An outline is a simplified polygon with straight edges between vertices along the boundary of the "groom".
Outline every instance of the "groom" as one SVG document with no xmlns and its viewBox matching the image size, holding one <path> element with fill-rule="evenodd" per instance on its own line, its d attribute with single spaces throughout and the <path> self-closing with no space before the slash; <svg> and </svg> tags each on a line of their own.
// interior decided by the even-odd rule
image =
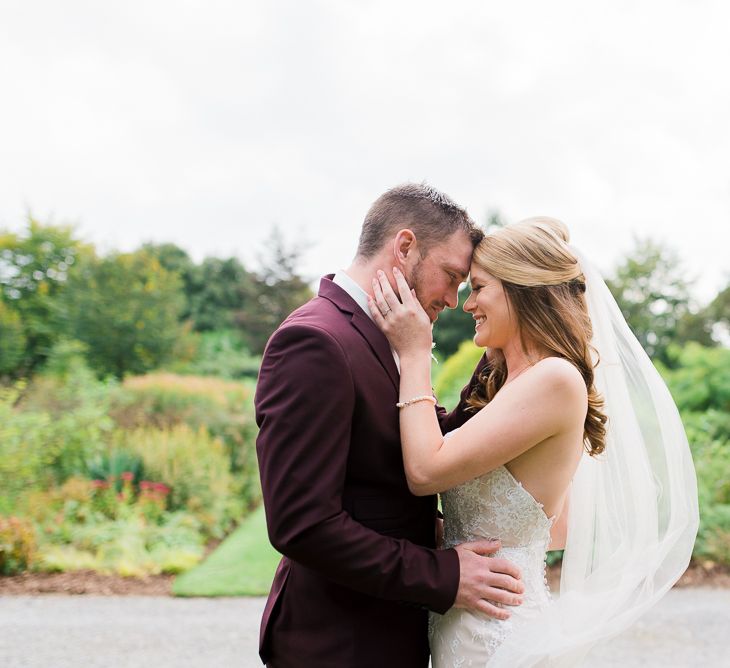
<svg viewBox="0 0 730 668">
<path fill-rule="evenodd" d="M 485 599 L 516 605 L 523 589 L 518 570 L 506 561 L 485 556 L 499 549 L 496 541 L 482 541 L 436 551 L 437 497 L 414 497 L 408 490 L 402 460 L 398 421 L 399 377 L 397 358 L 369 315 L 367 300 L 377 269 L 400 268 L 433 322 L 445 307 L 456 308 L 458 287 L 468 274 L 473 249 L 483 235 L 466 213 L 446 195 L 426 185 L 406 184 L 391 189 L 376 200 L 365 217 L 355 260 L 348 269 L 321 279 L 319 295 L 293 313 L 271 337 L 262 362 L 255 399 L 258 432 L 257 449 L 269 536 L 274 547 L 283 554 L 264 612 L 260 638 L 260 657 L 271 668 L 426 668 L 429 654 L 427 635 L 428 609 L 443 614 L 452 606 L 481 610 Z M 459 407 L 451 414 L 437 408 L 443 432 L 456 428 L 468 418 L 463 409 L 464 393 Z"/>
</svg>

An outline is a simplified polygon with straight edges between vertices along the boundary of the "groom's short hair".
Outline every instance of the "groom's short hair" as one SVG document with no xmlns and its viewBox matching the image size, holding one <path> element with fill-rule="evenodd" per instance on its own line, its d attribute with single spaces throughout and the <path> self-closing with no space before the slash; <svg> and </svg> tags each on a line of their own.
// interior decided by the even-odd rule
<svg viewBox="0 0 730 668">
<path fill-rule="evenodd" d="M 465 232 L 475 246 L 483 239 L 484 233 L 469 216 L 466 210 L 456 204 L 450 197 L 427 184 L 405 183 L 388 190 L 373 203 L 364 220 L 357 250 L 357 256 L 367 259 L 375 255 L 398 230 L 407 228 L 412 230 L 416 236 L 419 248 L 422 254 L 428 251 L 433 245 L 446 239 L 459 230 Z"/>
</svg>

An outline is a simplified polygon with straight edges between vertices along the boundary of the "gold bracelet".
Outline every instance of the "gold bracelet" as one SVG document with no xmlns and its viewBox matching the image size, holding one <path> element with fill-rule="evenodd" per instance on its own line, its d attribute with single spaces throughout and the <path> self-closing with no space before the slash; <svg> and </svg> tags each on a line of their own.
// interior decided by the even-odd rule
<svg viewBox="0 0 730 668">
<path fill-rule="evenodd" d="M 397 408 L 401 409 L 422 401 L 429 401 L 436 405 L 437 401 L 433 396 L 429 395 L 423 395 L 421 396 L 417 396 L 403 402 L 399 402 L 396 404 Z"/>
</svg>

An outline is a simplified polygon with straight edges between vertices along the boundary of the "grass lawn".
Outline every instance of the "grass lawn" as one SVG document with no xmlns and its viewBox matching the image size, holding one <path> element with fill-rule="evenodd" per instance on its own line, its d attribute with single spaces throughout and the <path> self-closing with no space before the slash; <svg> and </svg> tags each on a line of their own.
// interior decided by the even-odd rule
<svg viewBox="0 0 730 668">
<path fill-rule="evenodd" d="M 236 531 L 226 538 L 216 550 L 200 565 L 176 578 L 172 588 L 173 594 L 179 596 L 249 596 L 266 595 L 269 590 L 280 556 L 270 545 L 266 530 L 263 504 L 247 518 Z"/>
</svg>

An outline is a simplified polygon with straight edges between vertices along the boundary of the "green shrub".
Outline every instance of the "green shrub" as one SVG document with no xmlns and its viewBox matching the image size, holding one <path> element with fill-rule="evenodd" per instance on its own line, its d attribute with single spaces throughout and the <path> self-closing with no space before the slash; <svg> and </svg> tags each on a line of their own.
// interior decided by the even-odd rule
<svg viewBox="0 0 730 668">
<path fill-rule="evenodd" d="M 686 412 L 682 414 L 682 419 L 687 435 L 689 442 L 693 444 L 701 444 L 715 441 L 728 443 L 728 447 L 730 447 L 730 412 L 721 411 L 716 409 L 710 409 L 704 412 Z"/>
<path fill-rule="evenodd" d="M 94 554 L 84 551 L 79 550 L 69 545 L 49 545 L 46 549 L 42 550 L 38 558 L 37 570 L 44 572 L 71 572 L 81 570 L 98 570 L 99 566 L 98 561 Z"/>
<path fill-rule="evenodd" d="M 258 374 L 261 358 L 251 354 L 241 333 L 236 330 L 229 329 L 197 333 L 189 333 L 188 339 L 194 347 L 192 359 L 179 361 L 166 365 L 166 369 L 172 372 L 185 375 L 209 376 L 227 379 L 240 379 L 247 378 L 255 380 Z"/>
<path fill-rule="evenodd" d="M 141 517 L 136 516 L 90 525 L 74 525 L 68 543 L 48 543 L 41 548 L 37 568 L 44 571 L 71 571 L 85 569 L 134 577 L 163 573 L 180 573 L 193 567 L 201 560 L 204 553 L 204 544 L 196 521 L 180 513 L 168 515 L 167 523 L 161 526 L 147 524 Z"/>
<path fill-rule="evenodd" d="M 203 427 L 214 437 L 220 438 L 225 446 L 240 497 L 248 507 L 255 505 L 260 498 L 260 491 L 255 446 L 256 426 L 253 411 L 253 388 L 249 385 L 216 378 L 185 376 L 167 373 L 158 373 L 126 379 L 119 391 L 114 394 L 111 416 L 122 429 L 129 430 L 152 427 L 162 429 L 184 424 L 196 431 Z"/>
<path fill-rule="evenodd" d="M 682 347 L 671 347 L 669 351 L 674 368 L 670 369 L 657 364 L 681 412 L 701 412 L 712 409 L 730 412 L 730 348 L 708 348 L 692 342 Z"/>
<path fill-rule="evenodd" d="M 34 525 L 38 539 L 37 568 L 56 570 L 87 568 L 129 575 L 186 570 L 201 558 L 207 538 L 223 536 L 260 497 L 254 445 L 255 426 L 250 385 L 218 379 L 157 374 L 128 380 L 122 388 L 114 381 L 98 381 L 83 360 L 83 347 L 72 341 L 59 341 L 49 355 L 44 369 L 30 381 L 0 390 L 0 514 L 22 516 Z"/>
<path fill-rule="evenodd" d="M 19 495 L 30 488 L 39 487 L 49 484 L 54 481 L 50 469 L 58 455 L 60 446 L 56 439 L 56 429 L 51 416 L 45 413 L 23 413 L 15 407 L 24 385 L 19 384 L 10 388 L 0 388 L 0 503 L 5 509 L 13 507 Z"/>
<path fill-rule="evenodd" d="M 29 494 L 25 501 L 25 511 L 38 529 L 39 542 L 36 568 L 45 571 L 68 571 L 86 569 L 129 576 L 137 576 L 166 572 L 181 572 L 194 565 L 202 558 L 206 533 L 201 519 L 186 511 L 166 512 L 166 499 L 169 489 L 164 484 L 144 481 L 136 488 L 130 475 L 122 474 L 122 491 L 118 493 L 109 481 L 92 481 L 81 478 L 71 478 L 61 487 Z"/>
<path fill-rule="evenodd" d="M 698 480 L 698 492 L 700 508 L 700 526 L 694 552 L 696 558 L 730 564 L 730 349 L 704 347 L 696 343 L 689 343 L 682 347 L 673 346 L 668 349 L 670 368 L 657 364 L 679 408 L 691 448 Z"/>
<path fill-rule="evenodd" d="M 143 477 L 143 462 L 140 456 L 125 450 L 117 448 L 102 454 L 88 463 L 88 475 L 92 480 L 101 481 L 111 481 L 115 492 L 122 492 L 123 475 L 130 475 L 133 482 L 139 484 Z"/>
<path fill-rule="evenodd" d="M 20 315 L 10 307 L 0 297 L 0 376 L 14 372 L 21 364 L 25 351 L 26 340 Z"/>
<path fill-rule="evenodd" d="M 85 357 L 88 351 L 88 346 L 84 343 L 71 339 L 61 338 L 51 347 L 43 367 L 42 374 L 63 380 L 72 379 L 88 385 L 95 385 L 96 378 L 89 368 Z"/>
<path fill-rule="evenodd" d="M 9 575 L 24 571 L 29 567 L 35 557 L 36 543 L 34 529 L 28 521 L 15 517 L 7 518 L 0 516 L 0 574 Z"/>
<path fill-rule="evenodd" d="M 147 475 L 165 482 L 170 488 L 169 507 L 174 510 L 185 509 L 200 518 L 205 531 L 211 536 L 222 537 L 235 521 L 239 520 L 245 510 L 238 497 L 230 471 L 229 462 L 222 441 L 217 438 L 212 438 L 203 427 L 195 430 L 183 424 L 163 430 L 144 428 L 122 434 L 125 448 L 141 457 Z"/>
<path fill-rule="evenodd" d="M 435 393 L 440 403 L 449 410 L 455 407 L 458 402 L 459 396 L 463 388 L 469 381 L 477 364 L 484 353 L 484 349 L 477 347 L 470 341 L 465 341 L 459 347 L 456 353 L 447 359 L 443 364 L 435 383 Z"/>
<path fill-rule="evenodd" d="M 700 507 L 700 526 L 694 554 L 698 557 L 730 564 L 730 443 L 713 441 L 693 444 L 693 456 L 698 479 L 698 492 Z"/>
<path fill-rule="evenodd" d="M 55 345 L 48 359 L 44 372 L 34 377 L 17 400 L 13 418 L 17 422 L 43 426 L 40 431 L 32 429 L 22 439 L 21 448 L 30 453 L 41 450 L 44 472 L 57 484 L 75 475 L 86 475 L 88 462 L 105 452 L 114 424 L 109 415 L 111 391 L 117 386 L 114 381 L 98 381 L 89 369 L 81 355 L 81 348 L 77 342 L 63 341 Z"/>
</svg>

